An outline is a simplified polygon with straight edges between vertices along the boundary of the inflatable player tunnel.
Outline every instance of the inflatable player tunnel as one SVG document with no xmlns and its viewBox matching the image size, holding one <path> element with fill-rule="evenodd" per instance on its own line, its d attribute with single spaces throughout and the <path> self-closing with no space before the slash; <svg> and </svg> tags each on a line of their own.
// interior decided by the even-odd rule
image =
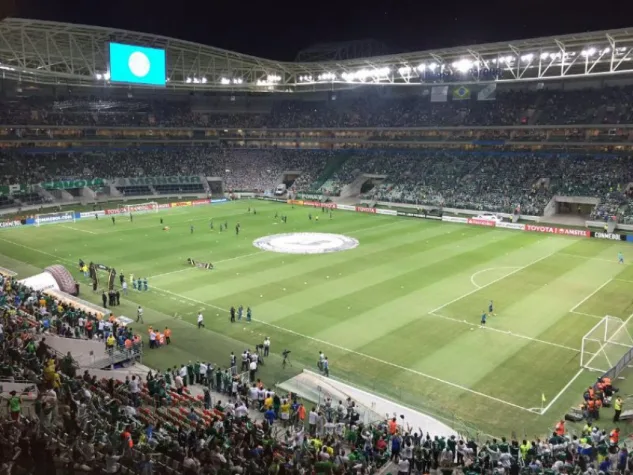
<svg viewBox="0 0 633 475">
<path fill-rule="evenodd" d="M 76 296 L 78 292 L 77 284 L 74 278 L 64 266 L 59 264 L 55 264 L 46 268 L 42 273 L 20 280 L 22 284 L 32 288 L 37 291 L 50 290 L 62 291 L 71 295 Z"/>
</svg>

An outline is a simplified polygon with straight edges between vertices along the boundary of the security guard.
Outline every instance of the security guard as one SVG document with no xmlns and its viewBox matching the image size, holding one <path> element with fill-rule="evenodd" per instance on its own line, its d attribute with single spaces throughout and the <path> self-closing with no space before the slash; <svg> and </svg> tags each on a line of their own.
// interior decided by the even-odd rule
<svg viewBox="0 0 633 475">
<path fill-rule="evenodd" d="M 613 418 L 613 422 L 615 423 L 619 422 L 619 420 L 622 410 L 622 402 L 623 404 L 622 398 L 619 396 L 615 398 L 614 405 L 614 410 L 615 410 Z"/>
</svg>

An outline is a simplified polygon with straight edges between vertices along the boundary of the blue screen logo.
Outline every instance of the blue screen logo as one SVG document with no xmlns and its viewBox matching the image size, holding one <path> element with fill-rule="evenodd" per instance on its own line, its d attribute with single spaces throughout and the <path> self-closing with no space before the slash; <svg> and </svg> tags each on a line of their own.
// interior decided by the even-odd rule
<svg viewBox="0 0 633 475">
<path fill-rule="evenodd" d="M 110 79 L 114 82 L 120 82 L 164 86 L 166 82 L 166 69 L 165 50 L 115 43 L 110 43 Z"/>
</svg>

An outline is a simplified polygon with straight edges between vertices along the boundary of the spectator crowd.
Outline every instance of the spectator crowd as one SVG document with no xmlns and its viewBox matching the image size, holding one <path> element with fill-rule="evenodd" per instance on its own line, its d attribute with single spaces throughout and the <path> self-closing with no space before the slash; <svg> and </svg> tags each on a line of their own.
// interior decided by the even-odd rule
<svg viewBox="0 0 633 475">
<path fill-rule="evenodd" d="M 469 100 L 430 102 L 430 94 L 384 94 L 380 91 L 365 89 L 358 93 L 342 91 L 334 101 L 324 96 L 319 100 L 288 100 L 285 96 L 255 99 L 242 96 L 207 98 L 194 101 L 175 96 L 173 100 L 125 98 L 69 97 L 53 99 L 34 97 L 6 101 L 0 108 L 0 125 L 117 126 L 161 127 L 280 128 L 478 126 L 608 124 L 628 124 L 633 118 L 627 105 L 633 100 L 633 86 L 617 87 L 611 86 L 600 88 L 524 90 L 498 89 L 494 100 L 478 101 L 475 93 Z"/>
<path fill-rule="evenodd" d="M 541 152 L 483 151 L 469 151 L 456 149 L 384 150 L 367 149 L 330 151 L 274 149 L 233 149 L 202 147 L 175 147 L 171 148 L 131 148 L 125 151 L 80 152 L 49 154 L 22 154 L 16 151 L 0 151 L 0 167 L 4 172 L 4 183 L 37 183 L 50 180 L 158 176 L 188 176 L 215 177 L 222 180 L 224 192 L 272 192 L 278 184 L 284 183 L 293 191 L 337 195 L 357 178 L 364 174 L 374 175 L 361 187 L 362 197 L 370 200 L 511 213 L 519 206 L 523 215 L 540 215 L 553 196 L 586 196 L 601 199 L 593 214 L 596 219 L 604 219 L 615 215 L 628 223 L 633 215 L 627 186 L 633 179 L 631 159 L 623 156 Z M 156 193 L 184 192 L 204 193 L 203 185 L 155 185 Z M 147 186 L 119 187 L 128 196 L 153 193 Z M 9 196 L 4 196 L 0 206 L 15 205 Z"/>
</svg>

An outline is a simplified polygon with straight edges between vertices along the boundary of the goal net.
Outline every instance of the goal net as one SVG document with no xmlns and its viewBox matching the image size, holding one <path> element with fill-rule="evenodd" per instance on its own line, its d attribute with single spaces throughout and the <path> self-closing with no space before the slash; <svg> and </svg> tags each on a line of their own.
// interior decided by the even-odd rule
<svg viewBox="0 0 633 475">
<path fill-rule="evenodd" d="M 581 352 L 581 367 L 587 369 L 600 372 L 605 373 L 612 369 L 625 356 L 630 353 L 633 347 L 633 338 L 630 333 L 628 326 L 630 318 L 625 321 L 617 317 L 607 315 L 600 320 L 582 339 Z"/>
<path fill-rule="evenodd" d="M 156 212 L 158 211 L 158 202 L 148 202 L 146 203 L 140 203 L 131 205 L 127 204 L 125 205 L 121 205 L 119 209 L 119 214 L 128 214 L 132 213 L 137 214 L 142 214 Z"/>
<path fill-rule="evenodd" d="M 40 214 L 36 214 L 34 220 L 34 225 L 38 226 L 46 224 L 53 224 L 67 222 L 75 222 L 75 211 L 65 211 L 63 212 L 50 213 Z"/>
</svg>

